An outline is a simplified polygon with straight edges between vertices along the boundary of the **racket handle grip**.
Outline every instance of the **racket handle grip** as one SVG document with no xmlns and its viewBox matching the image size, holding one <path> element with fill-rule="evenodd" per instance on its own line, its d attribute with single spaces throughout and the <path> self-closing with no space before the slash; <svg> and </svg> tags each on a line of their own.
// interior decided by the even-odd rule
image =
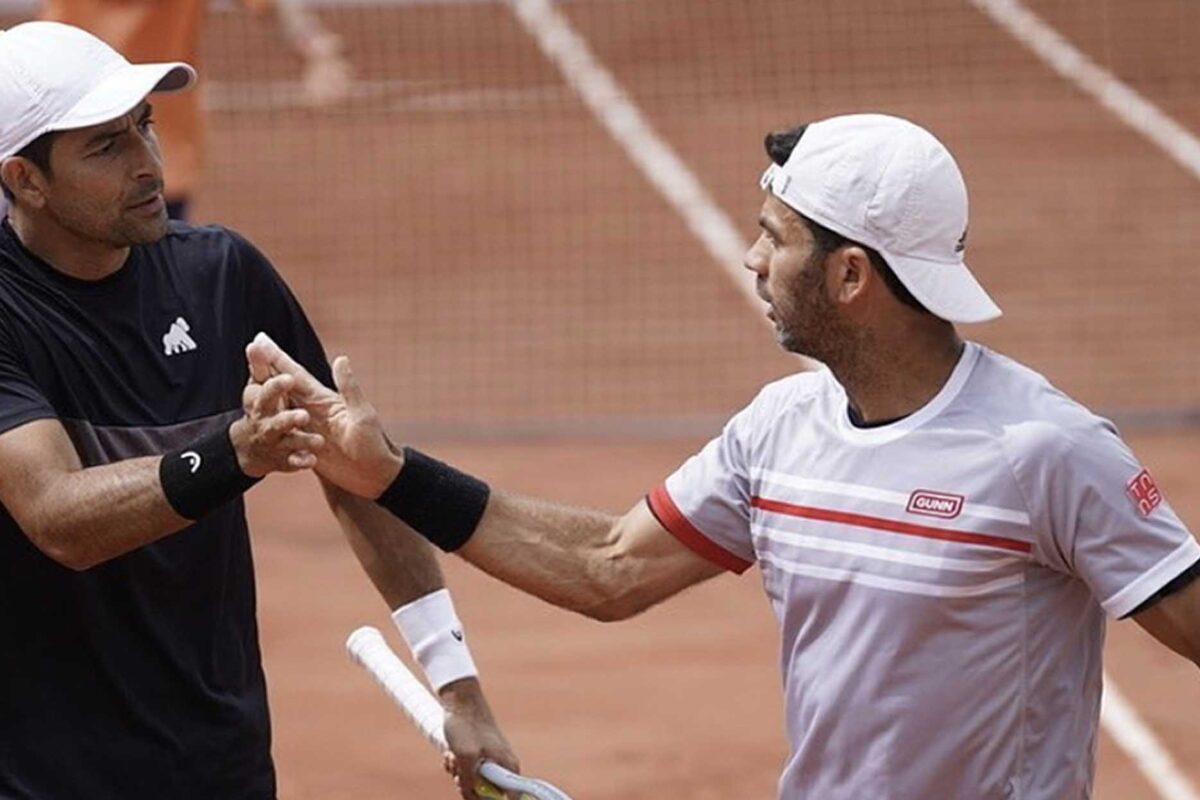
<svg viewBox="0 0 1200 800">
<path fill-rule="evenodd" d="M 372 626 L 363 626 L 353 632 L 346 641 L 346 648 L 352 660 L 366 669 L 427 740 L 442 753 L 448 749 L 444 731 L 446 712 L 438 701 L 393 652 L 380 632 Z M 521 792 L 523 800 L 572 800 L 564 793 L 546 782 L 527 778 L 512 772 L 492 761 L 483 760 L 478 769 L 479 784 L 476 790 L 480 796 L 504 800 L 503 790 Z"/>
<path fill-rule="evenodd" d="M 428 742 L 440 751 L 448 749 L 444 733 L 445 711 L 424 686 L 413 675 L 387 644 L 381 633 L 375 627 L 363 626 L 353 632 L 347 640 L 346 647 L 351 658 L 365 669 L 395 702 Z"/>
</svg>

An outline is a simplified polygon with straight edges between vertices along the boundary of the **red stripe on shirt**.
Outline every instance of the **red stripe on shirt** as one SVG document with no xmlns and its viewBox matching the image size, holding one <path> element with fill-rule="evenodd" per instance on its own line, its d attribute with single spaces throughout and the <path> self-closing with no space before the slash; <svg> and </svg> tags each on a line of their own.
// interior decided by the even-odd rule
<svg viewBox="0 0 1200 800">
<path fill-rule="evenodd" d="M 751 566 L 752 562 L 747 561 L 723 548 L 701 532 L 684 516 L 668 493 L 663 484 L 653 489 L 646 499 L 651 511 L 664 528 L 685 545 L 701 556 L 724 569 L 740 574 Z"/>
<path fill-rule="evenodd" d="M 999 548 L 1027 554 L 1033 550 L 1030 542 L 985 534 L 932 527 L 890 519 L 815 507 L 797 505 L 756 496 L 751 498 L 751 506 L 764 510 L 802 518 L 845 524 L 919 537 Z"/>
</svg>

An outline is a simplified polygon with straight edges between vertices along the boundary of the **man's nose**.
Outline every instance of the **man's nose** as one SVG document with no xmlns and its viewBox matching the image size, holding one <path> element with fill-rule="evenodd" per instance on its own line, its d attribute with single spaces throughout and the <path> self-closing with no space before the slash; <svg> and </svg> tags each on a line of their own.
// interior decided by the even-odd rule
<svg viewBox="0 0 1200 800">
<path fill-rule="evenodd" d="M 140 181 L 148 179 L 152 179 L 161 181 L 163 164 L 161 153 L 152 134 L 135 137 L 136 157 L 134 168 L 134 177 Z"/>
<path fill-rule="evenodd" d="M 765 275 L 767 260 L 765 255 L 764 240 L 764 236 L 760 235 L 749 248 L 746 252 L 743 261 L 743 267 L 759 275 Z"/>
</svg>

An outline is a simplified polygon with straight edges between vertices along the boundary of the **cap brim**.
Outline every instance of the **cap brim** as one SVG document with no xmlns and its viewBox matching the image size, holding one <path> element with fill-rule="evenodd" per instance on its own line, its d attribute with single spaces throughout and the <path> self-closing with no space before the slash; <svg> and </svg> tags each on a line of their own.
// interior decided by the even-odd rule
<svg viewBox="0 0 1200 800">
<path fill-rule="evenodd" d="M 940 318 L 957 323 L 974 323 L 988 321 L 1002 316 L 1002 311 L 969 270 L 965 262 L 945 263 L 895 255 L 876 247 L 904 285 L 923 306 Z M 776 193 L 772 189 L 772 193 L 796 212 L 833 231 L 854 241 L 860 241 L 862 236 L 829 219 L 818 211 L 804 208 L 797 198 Z"/>
<path fill-rule="evenodd" d="M 983 288 L 964 262 L 944 263 L 894 255 L 881 250 L 881 254 L 902 283 L 925 308 L 939 318 L 955 323 L 979 323 L 999 318 L 1003 312 Z"/>
<path fill-rule="evenodd" d="M 60 131 L 77 129 L 105 123 L 123 116 L 135 108 L 149 95 L 156 92 L 176 92 L 190 88 L 196 82 L 196 71 L 189 65 L 182 62 L 168 63 L 136 64 L 120 68 L 104 79 L 78 102 L 71 110 L 46 130 Z"/>
</svg>

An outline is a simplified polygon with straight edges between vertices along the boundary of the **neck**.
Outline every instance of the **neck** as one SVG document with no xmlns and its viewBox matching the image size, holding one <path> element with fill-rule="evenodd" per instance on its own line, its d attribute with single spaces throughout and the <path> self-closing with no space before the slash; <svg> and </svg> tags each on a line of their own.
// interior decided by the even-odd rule
<svg viewBox="0 0 1200 800">
<path fill-rule="evenodd" d="M 117 272 L 126 262 L 130 251 L 130 247 L 118 247 L 93 239 L 82 237 L 60 225 L 48 215 L 33 215 L 15 207 L 10 210 L 9 219 L 18 238 L 25 247 L 56 270 L 76 279 L 93 281 L 102 279 Z"/>
<path fill-rule="evenodd" d="M 922 320 L 901 330 L 888 331 L 886 335 L 873 331 L 866 331 L 861 340 L 835 364 L 828 365 L 846 392 L 850 402 L 861 420 L 866 423 L 897 419 L 910 415 L 928 403 L 945 385 L 958 362 L 964 346 L 951 324 L 933 320 Z"/>
</svg>

